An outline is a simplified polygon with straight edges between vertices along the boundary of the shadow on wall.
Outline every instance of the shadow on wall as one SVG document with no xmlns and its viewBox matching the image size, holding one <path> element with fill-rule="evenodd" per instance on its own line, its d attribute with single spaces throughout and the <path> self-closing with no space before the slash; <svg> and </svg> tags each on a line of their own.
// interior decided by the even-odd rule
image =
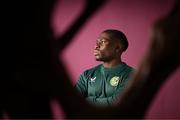
<svg viewBox="0 0 180 120">
<path fill-rule="evenodd" d="M 66 47 L 72 40 L 72 39 L 92 15 L 97 12 L 106 1 L 104 0 L 86 0 L 84 9 L 80 15 L 72 24 L 66 32 L 58 38 L 54 38 L 51 30 L 50 23 L 51 11 L 55 1 L 51 0 L 43 1 L 44 0 L 35 1 L 37 0 L 26 1 L 18 0 L 11 3 L 3 3 L 11 10 L 5 10 L 5 14 L 10 16 L 3 16 L 5 19 L 4 24 L 6 25 L 3 29 L 3 41 L 2 68 L 3 72 L 1 78 L 1 95 L 0 106 L 1 114 L 6 111 L 11 119 L 28 118 L 35 118 L 52 119 L 52 115 L 49 103 L 51 99 L 56 99 L 61 105 L 66 118 L 143 118 L 146 111 L 154 96 L 166 79 L 179 65 L 179 45 L 179 36 L 178 32 L 180 27 L 179 24 L 180 13 L 179 6 L 180 4 L 178 0 L 172 11 L 164 18 L 156 22 L 153 28 L 154 33 L 151 42 L 150 48 L 147 54 L 133 79 L 133 82 L 129 88 L 124 93 L 120 102 L 116 107 L 110 108 L 96 108 L 86 103 L 82 97 L 78 95 L 71 84 L 70 79 L 64 66 L 59 58 L 59 56 Z M 16 15 L 16 17 L 12 17 L 12 15 Z"/>
</svg>

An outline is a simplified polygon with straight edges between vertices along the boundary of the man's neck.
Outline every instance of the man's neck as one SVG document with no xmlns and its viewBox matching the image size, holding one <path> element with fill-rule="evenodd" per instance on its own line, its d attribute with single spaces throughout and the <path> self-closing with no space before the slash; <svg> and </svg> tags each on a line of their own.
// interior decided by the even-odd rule
<svg viewBox="0 0 180 120">
<path fill-rule="evenodd" d="M 120 64 L 122 64 L 122 63 L 121 59 L 116 59 L 118 60 L 112 60 L 108 62 L 104 62 L 103 65 L 105 68 L 112 68 Z"/>
</svg>

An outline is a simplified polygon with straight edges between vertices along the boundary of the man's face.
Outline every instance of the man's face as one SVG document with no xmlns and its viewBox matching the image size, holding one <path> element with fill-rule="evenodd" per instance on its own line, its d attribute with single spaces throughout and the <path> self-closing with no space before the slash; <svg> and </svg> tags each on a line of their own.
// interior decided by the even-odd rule
<svg viewBox="0 0 180 120">
<path fill-rule="evenodd" d="M 94 55 L 97 61 L 102 61 L 106 62 L 111 60 L 118 56 L 119 54 L 119 52 L 118 54 L 116 50 L 117 46 L 117 42 L 111 38 L 111 37 L 108 33 L 102 32 L 104 33 L 101 33 L 96 42 L 96 45 L 94 49 Z"/>
</svg>

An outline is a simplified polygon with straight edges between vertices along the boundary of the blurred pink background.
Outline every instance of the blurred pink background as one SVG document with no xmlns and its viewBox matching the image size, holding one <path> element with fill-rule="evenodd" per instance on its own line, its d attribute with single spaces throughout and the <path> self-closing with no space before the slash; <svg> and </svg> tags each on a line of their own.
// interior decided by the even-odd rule
<svg viewBox="0 0 180 120">
<path fill-rule="evenodd" d="M 110 0 L 95 14 L 94 14 L 82 28 L 60 57 L 64 62 L 69 72 L 69 76 L 71 77 L 72 83 L 74 85 L 78 79 L 79 75 L 85 70 L 94 66 L 100 63 L 95 61 L 93 54 L 93 50 L 95 43 L 96 39 L 100 33 L 104 30 L 109 28 L 118 29 L 124 32 L 127 37 L 129 42 L 129 46 L 128 50 L 124 53 L 122 57 L 125 62 L 131 66 L 137 69 L 148 49 L 148 46 L 150 42 L 150 33 L 152 25 L 157 19 L 162 17 L 168 13 L 173 6 L 174 0 Z M 180 87 L 180 69 L 179 69 L 169 77 L 167 81 L 162 87 L 156 96 L 149 109 L 146 114 L 146 118 L 180 118 L 180 93 L 179 95 Z M 62 34 L 78 16 L 84 8 L 84 0 L 61 0 L 56 3 L 55 8 L 53 14 L 52 25 L 56 36 Z M 55 116 L 55 119 L 63 118 L 63 111 L 60 110 L 56 102 L 52 102 L 52 104 Z"/>
</svg>

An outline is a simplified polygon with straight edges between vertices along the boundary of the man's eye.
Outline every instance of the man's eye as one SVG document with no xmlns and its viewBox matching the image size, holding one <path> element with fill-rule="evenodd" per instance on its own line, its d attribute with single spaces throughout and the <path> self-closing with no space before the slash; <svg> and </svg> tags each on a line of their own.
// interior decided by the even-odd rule
<svg viewBox="0 0 180 120">
<path fill-rule="evenodd" d="M 106 41 L 104 40 L 98 40 L 97 39 L 96 44 L 100 44 L 99 45 L 105 44 Z"/>
<path fill-rule="evenodd" d="M 105 44 L 107 42 L 105 41 L 101 41 L 101 44 Z"/>
</svg>

